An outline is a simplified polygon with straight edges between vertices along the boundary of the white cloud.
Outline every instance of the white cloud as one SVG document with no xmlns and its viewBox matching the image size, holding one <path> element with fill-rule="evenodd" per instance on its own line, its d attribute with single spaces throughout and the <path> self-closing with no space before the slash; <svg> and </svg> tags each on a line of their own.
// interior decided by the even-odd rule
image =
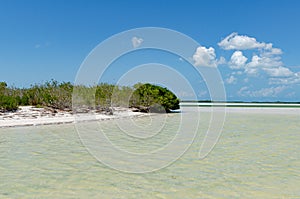
<svg viewBox="0 0 300 199">
<path fill-rule="evenodd" d="M 244 94 L 249 88 L 246 86 L 243 87 L 239 89 L 241 90 L 238 91 L 238 95 L 243 96 L 244 96 Z"/>
<path fill-rule="evenodd" d="M 279 94 L 287 88 L 286 86 L 280 86 L 276 87 L 264 88 L 257 90 L 252 91 L 247 87 L 243 87 L 238 91 L 238 95 L 245 97 L 277 97 L 278 95 Z"/>
<path fill-rule="evenodd" d="M 143 38 L 133 37 L 131 41 L 132 41 L 132 44 L 134 48 L 136 48 L 140 46 L 143 42 L 145 40 L 141 39 Z"/>
<path fill-rule="evenodd" d="M 234 33 L 236 32 L 232 33 L 220 42 L 218 44 L 220 47 L 226 50 L 243 50 L 259 48 L 272 48 L 272 44 L 267 44 L 263 42 L 262 43 L 258 42 L 257 41 L 255 38 L 246 36 L 247 35 L 238 35 L 238 33 Z"/>
<path fill-rule="evenodd" d="M 285 67 L 284 68 L 284 64 L 281 60 L 281 57 L 276 54 L 276 52 L 274 53 L 263 53 L 260 55 L 253 55 L 253 56 L 250 62 L 246 64 L 245 71 L 248 74 L 257 74 L 260 72 L 258 71 L 263 71 L 270 77 L 289 77 L 293 75 L 294 74 L 289 68 Z"/>
<path fill-rule="evenodd" d="M 242 75 L 244 73 L 241 71 L 235 71 L 230 74 L 234 75 Z"/>
<path fill-rule="evenodd" d="M 231 69 L 244 69 L 245 74 L 257 76 L 261 72 L 265 72 L 268 76 L 273 77 L 288 77 L 293 75 L 293 72 L 286 67 L 284 67 L 284 64 L 281 59 L 282 50 L 278 48 L 274 48 L 272 43 L 258 42 L 255 38 L 244 35 L 238 35 L 238 33 L 232 33 L 220 42 L 217 44 L 221 47 L 226 50 L 237 50 L 232 55 L 230 60 L 228 64 Z M 248 58 L 244 56 L 242 51 L 239 50 L 256 50 L 259 54 L 254 54 L 249 62 L 247 63 Z"/>
<path fill-rule="evenodd" d="M 232 33 L 220 42 L 219 41 L 219 46 L 226 50 L 231 50 L 235 49 L 238 50 L 233 53 L 229 62 L 229 67 L 232 69 L 244 69 L 244 73 L 256 76 L 263 72 L 269 77 L 274 78 L 281 78 L 280 80 L 272 79 L 272 83 L 277 82 L 281 82 L 286 85 L 289 82 L 298 82 L 297 78 L 292 78 L 284 80 L 286 78 L 291 77 L 296 75 L 289 68 L 285 67 L 281 59 L 282 50 L 278 48 L 274 48 L 272 43 L 258 42 L 255 38 L 244 35 L 239 35 L 236 33 Z M 247 64 L 247 59 L 240 50 L 251 50 L 257 50 L 258 54 L 254 54 L 249 62 Z"/>
<path fill-rule="evenodd" d="M 247 64 L 247 67 L 252 67 L 252 68 L 256 67 L 261 68 L 267 68 L 278 67 L 283 66 L 283 64 L 281 60 L 281 57 L 277 56 L 269 56 L 263 55 L 257 56 L 259 55 L 253 55 L 252 59 L 250 60 L 252 61 Z"/>
<path fill-rule="evenodd" d="M 294 73 L 289 69 L 285 67 L 283 67 L 279 66 L 281 67 L 265 68 L 263 69 L 269 76 L 274 77 L 288 77 L 293 76 Z"/>
<path fill-rule="evenodd" d="M 259 69 L 257 68 L 246 67 L 245 69 L 245 73 L 252 76 L 258 76 L 259 72 Z"/>
<path fill-rule="evenodd" d="M 222 65 L 227 63 L 225 58 L 221 56 L 217 62 L 217 65 Z"/>
<path fill-rule="evenodd" d="M 232 74 L 230 77 L 226 79 L 226 82 L 229 84 L 235 84 L 237 82 L 237 78 L 235 78 Z"/>
<path fill-rule="evenodd" d="M 193 56 L 194 65 L 197 66 L 215 67 L 217 67 L 217 63 L 216 56 L 214 48 L 210 47 L 208 48 L 201 46 L 197 48 L 196 51 Z"/>
<path fill-rule="evenodd" d="M 240 69 L 244 67 L 248 59 L 248 58 L 245 57 L 241 51 L 235 51 L 232 55 L 229 63 L 229 67 L 232 69 Z"/>
<path fill-rule="evenodd" d="M 265 56 L 277 55 L 281 55 L 283 53 L 281 49 L 277 48 L 273 48 L 271 44 L 271 48 L 266 48 L 263 50 L 262 50 L 261 54 Z"/>
<path fill-rule="evenodd" d="M 293 73 L 293 75 L 288 77 L 286 77 L 274 78 L 274 77 L 269 79 L 269 84 L 287 85 L 298 84 L 300 84 L 300 72 L 296 73 Z"/>
</svg>

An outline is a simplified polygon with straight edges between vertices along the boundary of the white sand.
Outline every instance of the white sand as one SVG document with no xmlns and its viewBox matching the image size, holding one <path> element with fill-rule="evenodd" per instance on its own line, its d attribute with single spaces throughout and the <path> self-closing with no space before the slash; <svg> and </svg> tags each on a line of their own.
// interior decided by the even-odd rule
<svg viewBox="0 0 300 199">
<path fill-rule="evenodd" d="M 43 108 L 35 108 L 31 106 L 20 106 L 19 109 L 15 112 L 0 113 L 0 128 L 3 127 L 29 126 L 56 124 L 71 123 L 85 121 L 104 120 L 127 117 L 140 116 L 146 115 L 146 113 L 134 112 L 130 109 L 126 108 L 114 108 L 113 115 L 110 115 L 98 113 L 88 113 L 78 114 L 74 115 L 69 112 L 63 111 L 58 111 L 56 114 L 51 111 Z"/>
</svg>

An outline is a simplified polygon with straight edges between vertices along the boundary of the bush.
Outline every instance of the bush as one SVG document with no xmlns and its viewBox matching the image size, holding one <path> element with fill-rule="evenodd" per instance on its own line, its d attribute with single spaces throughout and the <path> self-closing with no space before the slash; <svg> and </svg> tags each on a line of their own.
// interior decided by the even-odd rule
<svg viewBox="0 0 300 199">
<path fill-rule="evenodd" d="M 133 93 L 130 103 L 131 106 L 137 108 L 141 111 L 148 112 L 169 112 L 172 110 L 179 109 L 179 100 L 176 96 L 176 95 L 166 88 L 150 84 L 146 83 L 148 84 L 138 84 L 134 86 L 136 89 Z"/>
<path fill-rule="evenodd" d="M 0 111 L 4 112 L 5 111 L 14 111 L 18 109 L 18 102 L 16 98 L 10 96 L 6 96 L 2 95 L 0 97 Z"/>
</svg>

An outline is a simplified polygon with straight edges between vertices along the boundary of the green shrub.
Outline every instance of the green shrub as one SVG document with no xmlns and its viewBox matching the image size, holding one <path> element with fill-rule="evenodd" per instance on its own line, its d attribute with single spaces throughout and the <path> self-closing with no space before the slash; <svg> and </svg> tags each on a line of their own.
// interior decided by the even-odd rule
<svg viewBox="0 0 300 199">
<path fill-rule="evenodd" d="M 136 89 L 133 93 L 133 94 L 131 98 L 130 103 L 132 107 L 135 107 L 146 112 L 169 112 L 172 110 L 179 109 L 179 100 L 176 96 L 175 94 L 174 94 L 166 88 L 150 84 L 146 83 L 148 84 L 138 84 L 134 86 Z"/>
<path fill-rule="evenodd" d="M 0 97 L 0 111 L 14 111 L 18 109 L 18 103 L 16 98 L 10 96 L 6 96 L 2 95 Z"/>
</svg>

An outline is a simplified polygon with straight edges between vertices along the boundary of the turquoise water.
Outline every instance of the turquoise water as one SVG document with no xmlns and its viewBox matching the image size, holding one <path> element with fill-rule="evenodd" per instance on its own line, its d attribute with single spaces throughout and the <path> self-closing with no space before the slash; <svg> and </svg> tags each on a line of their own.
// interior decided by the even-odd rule
<svg viewBox="0 0 300 199">
<path fill-rule="evenodd" d="M 281 115 L 234 113 L 227 114 L 223 131 L 219 141 L 212 152 L 204 159 L 198 159 L 198 152 L 210 120 L 209 113 L 202 113 L 197 137 L 187 152 L 179 159 L 169 166 L 154 172 L 139 174 L 133 174 L 116 171 L 102 164 L 93 157 L 82 144 L 75 129 L 74 124 L 51 126 L 43 126 L 0 129 L 0 198 L 300 198 L 300 134 L 299 115 Z M 161 121 L 166 121 L 167 125 L 163 128 L 163 132 L 148 139 L 138 141 L 126 137 L 116 125 L 114 120 L 102 121 L 98 123 L 110 139 L 118 145 L 134 152 L 147 152 L 163 146 L 169 142 L 174 135 L 174 129 L 180 120 L 180 114 L 172 114 L 167 117 L 163 116 L 154 116 Z M 143 127 L 149 123 L 149 117 L 136 118 L 135 122 Z M 84 123 L 87 130 L 96 123 Z"/>
</svg>

